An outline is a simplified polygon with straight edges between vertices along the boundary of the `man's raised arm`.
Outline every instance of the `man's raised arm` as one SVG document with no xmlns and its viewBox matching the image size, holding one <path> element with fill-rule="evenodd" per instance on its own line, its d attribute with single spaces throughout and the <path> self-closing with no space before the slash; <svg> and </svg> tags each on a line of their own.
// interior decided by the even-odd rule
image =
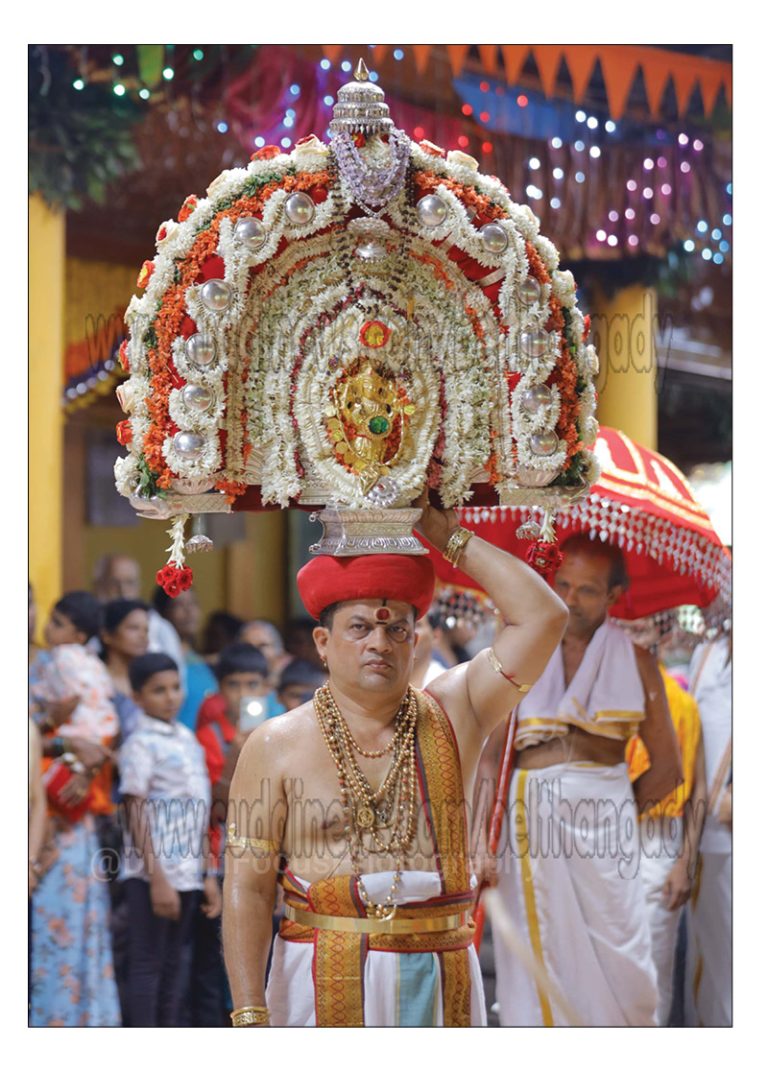
<svg viewBox="0 0 768 1069">
<path fill-rule="evenodd" d="M 482 651 L 466 666 L 460 666 L 465 680 L 466 696 L 483 737 L 488 736 L 519 702 L 526 690 L 538 679 L 562 638 L 568 618 L 568 610 L 561 600 L 538 574 L 526 564 L 475 535 L 466 543 L 457 565 L 486 591 L 504 620 L 505 626 L 489 650 Z M 444 551 L 451 535 L 459 525 L 453 510 L 443 512 L 428 505 L 424 495 L 415 503 L 425 508 L 418 528 L 440 552 Z M 430 689 L 439 699 L 444 686 L 454 692 L 455 681 L 445 676 L 435 681 Z"/>
</svg>

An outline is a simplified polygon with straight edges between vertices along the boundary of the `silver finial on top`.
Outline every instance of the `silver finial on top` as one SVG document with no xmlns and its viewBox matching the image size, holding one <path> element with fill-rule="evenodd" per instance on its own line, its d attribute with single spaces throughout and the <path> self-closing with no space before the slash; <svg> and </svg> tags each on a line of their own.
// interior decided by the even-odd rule
<svg viewBox="0 0 768 1069">
<path fill-rule="evenodd" d="M 387 134 L 394 130 L 394 125 L 389 115 L 389 109 L 385 101 L 384 91 L 370 80 L 368 69 L 361 57 L 354 74 L 354 80 L 340 87 L 334 111 L 334 116 L 329 126 L 331 134 L 346 132 L 351 134 L 362 133 L 368 136 L 378 133 Z"/>
</svg>

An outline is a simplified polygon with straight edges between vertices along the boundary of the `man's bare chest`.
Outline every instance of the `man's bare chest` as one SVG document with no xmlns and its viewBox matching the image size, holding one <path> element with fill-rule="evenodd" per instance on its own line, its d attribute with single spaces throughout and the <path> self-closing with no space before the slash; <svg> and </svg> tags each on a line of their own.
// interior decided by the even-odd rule
<svg viewBox="0 0 768 1069">
<path fill-rule="evenodd" d="M 311 880 L 354 872 L 356 868 L 349 843 L 353 842 L 360 871 L 370 872 L 391 870 L 401 864 L 404 869 L 435 870 L 435 826 L 417 782 L 409 813 L 398 809 L 409 806 L 409 800 L 400 794 L 390 797 L 386 794 L 376 799 L 373 828 L 361 827 L 368 819 L 356 805 L 356 799 L 342 789 L 335 765 L 328 759 L 305 764 L 299 772 L 283 780 L 286 803 L 282 848 L 292 873 Z M 361 762 L 360 766 L 375 795 L 386 775 L 387 762 Z M 413 833 L 404 857 L 397 848 L 389 849 L 398 820 L 400 829 L 409 815 L 412 822 Z"/>
</svg>

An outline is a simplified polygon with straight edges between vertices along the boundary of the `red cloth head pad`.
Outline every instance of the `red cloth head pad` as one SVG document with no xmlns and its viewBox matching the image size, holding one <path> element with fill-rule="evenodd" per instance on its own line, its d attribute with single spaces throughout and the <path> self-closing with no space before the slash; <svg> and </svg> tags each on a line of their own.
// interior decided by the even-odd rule
<svg viewBox="0 0 768 1069">
<path fill-rule="evenodd" d="M 350 557 L 317 556 L 297 573 L 297 586 L 304 605 L 310 615 L 317 620 L 325 607 L 338 602 L 371 599 L 383 599 L 406 602 L 416 607 L 418 619 L 427 613 L 433 598 L 435 579 L 434 569 L 428 556 L 414 555 L 381 554 Z"/>
</svg>

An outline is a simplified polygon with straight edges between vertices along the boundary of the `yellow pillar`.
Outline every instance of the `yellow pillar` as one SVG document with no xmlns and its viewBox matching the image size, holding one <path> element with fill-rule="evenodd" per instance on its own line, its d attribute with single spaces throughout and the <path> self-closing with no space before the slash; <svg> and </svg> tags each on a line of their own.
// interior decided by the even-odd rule
<svg viewBox="0 0 768 1069">
<path fill-rule="evenodd" d="M 65 213 L 52 211 L 38 194 L 29 198 L 29 556 L 30 578 L 37 604 L 39 625 L 44 624 L 51 606 L 62 593 L 62 482 L 63 419 L 61 400 L 63 381 L 62 359 L 64 334 Z"/>
<path fill-rule="evenodd" d="M 600 371 L 597 383 L 599 401 L 597 417 L 600 423 L 622 431 L 638 443 L 652 449 L 657 448 L 657 362 L 656 358 L 657 298 L 655 290 L 636 284 L 620 290 L 609 298 L 599 294 L 596 308 L 592 309 L 592 335 L 600 359 Z"/>
<path fill-rule="evenodd" d="M 285 621 L 285 546 L 287 534 L 286 517 L 282 510 L 247 513 L 245 517 L 246 539 L 229 546 L 227 553 L 227 607 L 229 611 L 245 619 L 266 618 L 281 626 Z"/>
</svg>

